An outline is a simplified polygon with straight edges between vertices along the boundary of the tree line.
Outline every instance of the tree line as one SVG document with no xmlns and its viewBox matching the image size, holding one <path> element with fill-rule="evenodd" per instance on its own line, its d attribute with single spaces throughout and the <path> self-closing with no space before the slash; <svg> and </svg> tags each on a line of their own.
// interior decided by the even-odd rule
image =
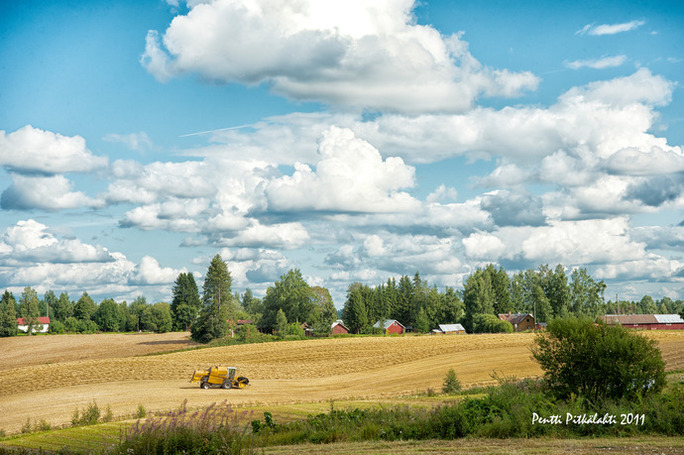
<svg viewBox="0 0 684 455">
<path fill-rule="evenodd" d="M 211 260 L 200 291 L 192 273 L 180 273 L 174 283 L 171 303 L 161 302 L 148 304 L 144 296 L 140 296 L 130 303 L 105 299 L 97 305 L 86 291 L 74 302 L 65 291 L 58 296 L 49 290 L 41 300 L 34 289 L 26 286 L 18 300 L 6 289 L 0 301 L 0 337 L 17 335 L 17 318 L 22 317 L 31 330 L 39 325 L 38 316 L 50 315 L 50 331 L 54 333 L 74 332 L 78 333 L 138 331 L 166 332 L 191 330 L 193 340 L 205 343 L 232 334 L 243 335 L 251 330 L 280 336 L 303 335 L 303 326 L 317 335 L 329 335 L 333 322 L 340 316 L 351 333 L 371 333 L 377 321 L 395 319 L 416 332 L 429 332 L 440 324 L 461 323 L 468 332 L 495 332 L 512 330 L 509 324 L 498 319 L 497 314 L 511 312 L 535 313 L 537 322 L 548 322 L 554 318 L 570 315 L 595 317 L 605 314 L 623 314 L 684 313 L 684 302 L 665 297 L 657 301 L 647 295 L 639 301 L 605 300 L 605 282 L 593 279 L 584 268 L 574 269 L 569 275 L 561 264 L 552 269 L 546 265 L 512 274 L 491 264 L 478 269 L 466 279 L 462 289 L 447 287 L 441 290 L 424 279 L 416 272 L 412 278 L 406 275 L 372 286 L 356 282 L 349 285 L 343 309 L 338 314 L 328 289 L 307 284 L 298 269 L 291 269 L 268 289 L 263 299 L 256 298 L 248 287 L 242 294 L 232 291 L 232 278 L 227 265 L 218 254 Z"/>
<path fill-rule="evenodd" d="M 596 280 L 590 276 L 585 268 L 574 269 L 569 275 L 561 264 L 552 269 L 547 265 L 510 274 L 503 268 L 490 264 L 483 268 L 479 268 L 465 280 L 463 289 L 457 290 L 447 286 L 443 292 L 420 277 L 418 271 L 412 279 L 402 275 L 398 283 L 392 278 L 374 287 L 354 282 L 348 287 L 347 296 L 342 312 L 343 320 L 353 333 L 367 333 L 372 331 L 372 325 L 380 320 L 395 319 L 416 332 L 428 332 L 440 324 L 461 323 L 469 333 L 512 331 L 511 325 L 498 319 L 497 314 L 510 313 L 534 313 L 537 322 L 548 322 L 553 319 L 570 315 L 596 317 L 606 314 L 657 314 L 684 313 L 684 302 L 665 297 L 657 302 L 647 295 L 637 302 L 621 300 L 607 301 L 604 296 L 606 285 L 602 280 Z"/>
</svg>

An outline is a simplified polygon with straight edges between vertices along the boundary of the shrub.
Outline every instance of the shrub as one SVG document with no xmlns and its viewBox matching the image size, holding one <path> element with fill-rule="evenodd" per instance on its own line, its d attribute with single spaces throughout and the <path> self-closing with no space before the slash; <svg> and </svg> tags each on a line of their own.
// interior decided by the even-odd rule
<svg viewBox="0 0 684 455">
<path fill-rule="evenodd" d="M 662 390 L 666 382 L 663 359 L 655 341 L 618 326 L 608 326 L 602 322 L 595 322 L 588 318 L 567 317 L 555 319 L 549 323 L 546 331 L 537 336 L 531 352 L 544 371 L 544 381 L 549 390 L 558 398 L 566 399 L 576 395 L 585 399 L 595 406 L 607 399 L 618 400 L 622 398 L 635 399 L 640 396 L 655 394 Z"/>
<path fill-rule="evenodd" d="M 455 373 L 454 369 L 450 369 L 445 377 L 442 390 L 446 394 L 453 395 L 459 393 L 461 390 L 461 384 Z"/>
<path fill-rule="evenodd" d="M 94 425 L 100 420 L 101 412 L 97 403 L 94 401 L 88 405 L 89 406 L 80 413 L 77 407 L 72 416 L 72 425 L 75 426 Z"/>
<path fill-rule="evenodd" d="M 52 333 L 63 334 L 66 332 L 66 328 L 64 324 L 60 321 L 55 320 L 50 323 L 49 328 L 49 333 Z"/>
<path fill-rule="evenodd" d="M 496 315 L 490 314 L 475 314 L 472 319 L 473 333 L 513 333 L 513 327 L 510 322 L 499 319 Z"/>
<path fill-rule="evenodd" d="M 185 403 L 178 410 L 172 411 L 165 415 L 139 422 L 129 428 L 120 444 L 116 447 L 112 453 L 126 454 L 133 453 L 161 453 L 212 454 L 234 454 L 243 453 L 251 448 L 253 441 L 248 435 L 248 427 L 245 413 L 239 415 L 224 401 L 220 406 L 215 403 L 202 412 L 188 413 Z"/>
</svg>

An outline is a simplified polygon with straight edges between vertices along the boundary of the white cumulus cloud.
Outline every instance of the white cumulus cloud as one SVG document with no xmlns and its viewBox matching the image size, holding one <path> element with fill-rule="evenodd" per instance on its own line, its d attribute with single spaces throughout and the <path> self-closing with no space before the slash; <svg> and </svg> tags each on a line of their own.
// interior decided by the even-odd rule
<svg viewBox="0 0 684 455">
<path fill-rule="evenodd" d="M 523 91 L 536 89 L 539 79 L 529 72 L 516 73 L 484 67 L 470 53 L 460 34 L 443 37 L 434 27 L 417 25 L 413 16 L 414 0 L 385 0 L 369 2 L 363 0 L 331 1 L 304 0 L 293 2 L 282 0 L 215 0 L 209 2 L 193 3 L 188 14 L 175 17 L 162 37 L 155 30 L 148 33 L 142 63 L 158 80 L 165 81 L 174 75 L 192 72 L 217 81 L 251 84 L 268 83 L 274 92 L 293 98 L 382 110 L 391 110 L 416 113 L 426 111 L 458 111 L 470 108 L 478 95 L 519 96 Z"/>
</svg>

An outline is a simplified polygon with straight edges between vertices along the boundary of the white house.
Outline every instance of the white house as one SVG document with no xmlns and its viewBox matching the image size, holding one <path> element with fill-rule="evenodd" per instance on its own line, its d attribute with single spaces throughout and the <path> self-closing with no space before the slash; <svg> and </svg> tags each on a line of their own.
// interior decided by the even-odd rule
<svg viewBox="0 0 684 455">
<path fill-rule="evenodd" d="M 49 317 L 38 317 L 37 322 L 32 329 L 32 333 L 47 333 L 49 329 L 50 319 Z M 18 318 L 17 320 L 18 330 L 24 332 L 28 332 L 28 325 L 25 323 L 24 318 Z"/>
</svg>

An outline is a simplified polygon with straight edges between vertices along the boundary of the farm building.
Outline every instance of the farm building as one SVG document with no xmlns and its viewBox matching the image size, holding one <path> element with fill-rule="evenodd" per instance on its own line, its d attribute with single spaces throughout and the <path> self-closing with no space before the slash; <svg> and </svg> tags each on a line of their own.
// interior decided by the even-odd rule
<svg viewBox="0 0 684 455">
<path fill-rule="evenodd" d="M 39 333 L 47 333 L 49 329 L 50 319 L 49 317 L 37 317 L 37 323 L 32 329 L 32 333 L 38 332 Z M 17 321 L 18 330 L 24 332 L 28 332 L 28 325 L 25 323 L 24 318 L 18 318 Z"/>
<path fill-rule="evenodd" d="M 535 320 L 534 316 L 530 313 L 512 313 L 510 312 L 506 314 L 499 314 L 498 318 L 510 322 L 513 326 L 515 332 L 522 332 L 528 330 L 533 330 L 535 327 Z"/>
<path fill-rule="evenodd" d="M 630 328 L 646 330 L 684 330 L 684 321 L 679 314 L 637 314 L 623 315 L 612 314 L 603 316 L 603 320 L 608 324 L 619 324 L 626 328 Z"/>
<path fill-rule="evenodd" d="M 344 324 L 342 320 L 338 320 L 332 323 L 332 328 L 331 335 L 347 334 L 350 332 L 349 331 Z"/>
<path fill-rule="evenodd" d="M 382 329 L 384 334 L 400 334 L 405 332 L 405 327 L 401 323 L 396 320 L 380 320 L 373 325 L 373 329 L 374 328 Z"/>
<path fill-rule="evenodd" d="M 464 328 L 461 324 L 439 324 L 437 329 L 435 329 L 431 332 L 438 334 L 465 334 L 466 332 Z"/>
</svg>

